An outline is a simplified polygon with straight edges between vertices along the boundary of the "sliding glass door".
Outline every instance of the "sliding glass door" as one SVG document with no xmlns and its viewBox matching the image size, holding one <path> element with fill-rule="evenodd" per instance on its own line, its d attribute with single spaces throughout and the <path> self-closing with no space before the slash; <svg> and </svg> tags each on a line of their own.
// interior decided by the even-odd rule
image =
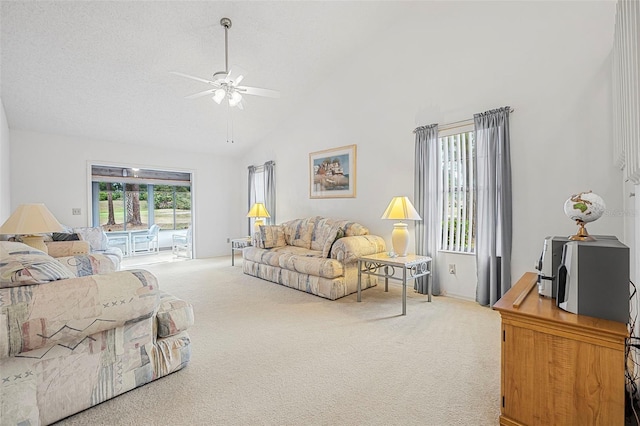
<svg viewBox="0 0 640 426">
<path fill-rule="evenodd" d="M 191 173 L 109 166 L 93 165 L 91 169 L 92 224 L 96 227 L 101 227 L 108 235 L 122 239 L 122 235 L 130 236 L 134 233 L 148 230 L 154 224 L 160 227 L 160 247 L 168 248 L 175 245 L 173 235 L 186 237 L 188 229 L 192 226 Z"/>
</svg>

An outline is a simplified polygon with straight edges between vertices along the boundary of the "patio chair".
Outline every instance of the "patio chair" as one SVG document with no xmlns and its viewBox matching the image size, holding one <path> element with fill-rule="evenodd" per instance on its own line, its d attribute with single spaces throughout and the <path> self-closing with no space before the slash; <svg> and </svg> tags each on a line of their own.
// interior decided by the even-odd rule
<svg viewBox="0 0 640 426">
<path fill-rule="evenodd" d="M 150 253 L 159 254 L 159 232 L 160 228 L 158 224 L 153 224 L 146 232 L 142 233 L 138 233 L 132 234 L 132 255 L 142 254 L 146 254 Z M 144 244 L 145 248 L 144 251 L 140 251 L 139 246 Z"/>
<path fill-rule="evenodd" d="M 186 235 L 176 234 L 172 235 L 172 251 L 174 256 L 181 257 L 192 258 L 192 229 L 190 225 L 187 229 Z"/>
</svg>

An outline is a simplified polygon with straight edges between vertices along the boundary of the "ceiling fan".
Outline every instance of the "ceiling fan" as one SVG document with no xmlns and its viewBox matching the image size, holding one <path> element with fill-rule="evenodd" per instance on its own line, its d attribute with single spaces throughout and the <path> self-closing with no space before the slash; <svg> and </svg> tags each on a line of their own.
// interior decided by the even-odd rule
<svg viewBox="0 0 640 426">
<path fill-rule="evenodd" d="M 229 106 L 233 107 L 236 106 L 240 109 L 243 110 L 242 100 L 244 95 L 252 95 L 276 98 L 280 98 L 280 93 L 274 90 L 238 85 L 244 78 L 246 72 L 239 67 L 235 66 L 229 69 L 228 62 L 228 30 L 232 24 L 230 18 L 222 18 L 219 23 L 225 28 L 225 71 L 217 72 L 213 74 L 213 79 L 209 80 L 178 72 L 170 72 L 173 74 L 206 83 L 214 87 L 188 96 L 184 98 L 191 99 L 213 94 L 212 98 L 217 104 L 221 104 L 224 99 L 228 99 Z"/>
</svg>

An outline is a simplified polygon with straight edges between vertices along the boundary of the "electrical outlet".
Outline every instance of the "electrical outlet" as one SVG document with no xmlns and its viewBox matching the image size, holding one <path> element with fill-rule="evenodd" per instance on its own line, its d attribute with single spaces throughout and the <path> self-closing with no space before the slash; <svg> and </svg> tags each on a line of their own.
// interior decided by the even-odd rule
<svg viewBox="0 0 640 426">
<path fill-rule="evenodd" d="M 72 208 L 72 215 L 81 215 L 81 209 L 79 208 Z"/>
<path fill-rule="evenodd" d="M 455 264 L 449 264 L 448 268 L 449 270 L 449 274 L 454 274 L 455 276 L 456 272 L 456 269 Z"/>
<path fill-rule="evenodd" d="M 230 238 L 227 238 L 227 243 L 230 243 Z"/>
</svg>

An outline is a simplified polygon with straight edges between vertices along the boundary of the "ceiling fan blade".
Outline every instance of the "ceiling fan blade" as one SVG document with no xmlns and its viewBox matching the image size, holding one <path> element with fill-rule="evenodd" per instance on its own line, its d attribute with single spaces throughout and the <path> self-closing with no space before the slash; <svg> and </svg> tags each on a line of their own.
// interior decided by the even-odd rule
<svg viewBox="0 0 640 426">
<path fill-rule="evenodd" d="M 233 86 L 237 86 L 242 80 L 246 74 L 245 70 L 238 66 L 233 66 L 229 71 L 226 78 L 225 77 L 225 82 L 230 83 L 232 83 Z"/>
<path fill-rule="evenodd" d="M 193 99 L 208 95 L 213 93 L 218 89 L 214 88 L 213 89 L 209 89 L 201 92 L 196 93 L 192 95 L 186 96 L 185 99 Z"/>
<path fill-rule="evenodd" d="M 171 74 L 178 75 L 187 78 L 195 80 L 213 85 L 216 85 L 216 83 L 212 81 L 197 77 L 182 73 L 178 72 L 173 72 L 172 70 Z"/>
<path fill-rule="evenodd" d="M 244 94 L 260 96 L 275 98 L 280 98 L 281 95 L 278 91 L 267 89 L 252 87 L 243 86 L 239 86 L 235 89 Z"/>
</svg>

